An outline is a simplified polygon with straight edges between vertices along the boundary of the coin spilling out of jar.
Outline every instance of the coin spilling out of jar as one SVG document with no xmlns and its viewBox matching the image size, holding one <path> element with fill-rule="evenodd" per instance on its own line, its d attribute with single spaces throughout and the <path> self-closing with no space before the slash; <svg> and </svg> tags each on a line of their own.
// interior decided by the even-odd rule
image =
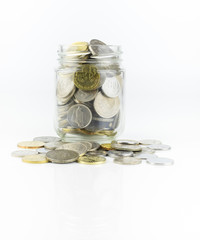
<svg viewBox="0 0 200 240">
<path fill-rule="evenodd" d="M 69 46 L 61 45 L 58 52 L 60 65 L 56 72 L 56 130 L 59 136 L 65 140 L 89 137 L 91 139 L 101 140 L 101 137 L 105 141 L 106 137 L 112 138 L 120 131 L 122 124 L 122 97 L 124 72 L 120 65 L 120 60 L 121 50 L 120 46 L 114 45 L 107 45 L 99 40 L 94 39 L 89 42 L 78 42 L 74 43 Z"/>
</svg>

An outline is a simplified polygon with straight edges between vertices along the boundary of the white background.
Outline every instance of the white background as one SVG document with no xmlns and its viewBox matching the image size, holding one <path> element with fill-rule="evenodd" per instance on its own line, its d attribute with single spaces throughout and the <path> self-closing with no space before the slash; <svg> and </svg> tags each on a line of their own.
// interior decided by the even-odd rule
<svg viewBox="0 0 200 240">
<path fill-rule="evenodd" d="M 199 154 L 200 116 L 199 104 L 200 100 L 200 30 L 199 0 L 170 0 L 166 1 L 154 0 L 92 1 L 40 0 L 1 1 L 0 10 L 0 134 L 1 157 L 0 178 L 1 191 L 0 203 L 0 239 L 59 240 L 65 239 L 78 240 L 117 239 L 136 240 L 200 239 L 199 223 L 200 219 L 200 158 Z M 11 158 L 10 153 L 16 149 L 17 142 L 31 139 L 36 136 L 47 135 L 55 135 L 53 125 L 54 101 L 54 70 L 57 58 L 56 51 L 60 43 L 69 44 L 78 41 L 88 41 L 94 37 L 110 44 L 120 44 L 123 49 L 123 64 L 126 71 L 125 100 L 126 119 L 125 130 L 122 137 L 131 139 L 154 138 L 172 146 L 172 151 L 159 154 L 176 160 L 173 167 L 155 167 L 145 164 L 138 166 L 124 166 L 113 164 L 110 159 L 107 164 L 97 167 L 72 164 L 63 166 L 50 164 L 38 165 L 23 164 L 20 159 Z"/>
</svg>

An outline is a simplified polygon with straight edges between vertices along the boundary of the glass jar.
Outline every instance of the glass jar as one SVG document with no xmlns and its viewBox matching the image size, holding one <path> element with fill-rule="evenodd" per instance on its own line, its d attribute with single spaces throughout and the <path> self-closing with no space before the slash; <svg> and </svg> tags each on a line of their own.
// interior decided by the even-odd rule
<svg viewBox="0 0 200 240">
<path fill-rule="evenodd" d="M 55 126 L 58 136 L 62 138 L 63 141 L 69 142 L 85 140 L 87 141 L 108 142 L 112 141 L 116 136 L 120 134 L 123 128 L 123 93 L 124 71 L 121 67 L 121 47 L 102 44 L 90 46 L 87 42 L 84 42 L 72 44 L 71 46 L 60 45 L 58 52 L 59 58 L 59 66 L 56 70 L 56 109 Z"/>
</svg>

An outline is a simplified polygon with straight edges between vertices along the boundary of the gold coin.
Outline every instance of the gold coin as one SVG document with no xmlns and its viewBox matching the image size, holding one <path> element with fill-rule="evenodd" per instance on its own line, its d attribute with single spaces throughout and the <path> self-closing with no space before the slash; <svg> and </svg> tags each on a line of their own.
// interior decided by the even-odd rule
<svg viewBox="0 0 200 240">
<path fill-rule="evenodd" d="M 82 66 L 81 70 L 78 71 L 74 73 L 74 83 L 76 86 L 78 88 L 85 91 L 90 91 L 95 90 L 99 87 L 100 81 L 100 75 L 97 70 L 97 69 L 94 65 L 88 64 L 86 64 Z"/>
<path fill-rule="evenodd" d="M 103 143 L 105 144 L 101 144 L 101 147 L 106 150 L 113 150 L 112 146 L 111 148 L 111 143 Z"/>
<path fill-rule="evenodd" d="M 106 159 L 106 158 L 98 156 L 81 156 L 80 158 L 79 156 L 78 162 L 84 164 L 94 165 L 101 164 L 105 163 Z"/>
<path fill-rule="evenodd" d="M 40 141 L 24 141 L 19 143 L 18 143 L 17 147 L 21 148 L 30 149 L 35 149 L 43 147 L 45 143 Z"/>
<path fill-rule="evenodd" d="M 71 53 L 82 52 L 88 51 L 88 43 L 86 42 L 76 42 L 72 44 L 71 44 L 67 51 Z"/>
<path fill-rule="evenodd" d="M 23 162 L 37 164 L 48 163 L 48 160 L 47 160 L 45 155 L 43 154 L 38 154 L 36 155 L 31 155 L 23 157 L 22 160 Z"/>
</svg>

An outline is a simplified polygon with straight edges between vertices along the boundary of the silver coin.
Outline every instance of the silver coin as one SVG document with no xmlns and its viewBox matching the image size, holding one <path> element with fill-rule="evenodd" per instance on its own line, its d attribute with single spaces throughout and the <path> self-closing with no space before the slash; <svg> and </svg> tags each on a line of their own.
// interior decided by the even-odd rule
<svg viewBox="0 0 200 240">
<path fill-rule="evenodd" d="M 102 157 L 107 156 L 107 151 L 100 150 L 96 150 L 94 151 L 90 151 L 85 154 L 85 155 L 92 156 L 104 156 Z"/>
<path fill-rule="evenodd" d="M 134 157 L 116 157 L 118 158 L 114 158 L 114 163 L 115 163 L 126 165 L 134 165 L 141 164 L 142 162 L 142 160 Z"/>
<path fill-rule="evenodd" d="M 145 147 L 142 145 L 140 145 L 142 149 L 142 153 L 145 153 L 154 154 L 156 151 L 152 149 Z"/>
<path fill-rule="evenodd" d="M 110 98 L 103 96 L 101 92 L 99 92 L 96 97 L 94 101 L 94 106 L 95 110 L 99 115 L 100 116 L 104 118 L 111 118 L 115 116 L 119 111 L 120 107 L 120 101 L 119 97 L 114 98 Z"/>
<path fill-rule="evenodd" d="M 52 142 L 57 142 L 61 141 L 61 139 L 57 137 L 51 136 L 43 136 L 39 137 L 36 137 L 32 140 L 35 141 L 40 141 L 45 143 Z"/>
<path fill-rule="evenodd" d="M 144 160 L 152 158 L 157 158 L 157 155 L 153 154 L 145 153 L 140 152 L 142 153 L 138 153 L 134 156 L 137 158 L 142 159 L 146 159 Z"/>
<path fill-rule="evenodd" d="M 79 89 L 74 95 L 77 100 L 82 103 L 87 102 L 94 100 L 94 99 L 96 96 L 98 92 L 97 90 L 89 91 L 83 91 Z"/>
<path fill-rule="evenodd" d="M 161 144 L 161 141 L 152 139 L 143 139 L 139 141 L 140 144 L 145 145 L 156 145 L 154 144 L 158 145 L 156 144 Z"/>
<path fill-rule="evenodd" d="M 89 108 L 86 106 L 82 104 L 75 104 L 77 105 L 73 105 L 68 111 L 68 120 L 71 126 L 75 127 L 76 128 L 83 128 L 87 127 L 90 123 L 92 119 L 92 114 Z"/>
<path fill-rule="evenodd" d="M 171 159 L 167 158 L 149 158 L 148 160 L 147 158 L 147 163 L 154 165 L 173 165 L 174 163 L 175 162 Z"/>
<path fill-rule="evenodd" d="M 114 98 L 118 96 L 119 96 L 120 92 L 120 85 L 116 77 L 109 77 L 109 78 L 107 77 L 102 87 L 102 90 L 103 92 L 107 97 Z"/>
<path fill-rule="evenodd" d="M 96 56 L 101 55 L 109 55 L 114 53 L 111 48 L 101 41 L 96 39 L 92 39 L 90 42 L 89 47 L 90 52 L 91 50 L 92 55 Z"/>
<path fill-rule="evenodd" d="M 45 154 L 51 150 L 49 150 L 44 148 L 40 148 L 36 150 L 37 152 L 37 153 L 41 154 Z"/>
<path fill-rule="evenodd" d="M 49 142 L 44 145 L 45 148 L 50 150 L 54 150 L 60 146 L 61 146 L 65 143 L 61 142 Z"/>
<path fill-rule="evenodd" d="M 63 120 L 59 120 L 58 123 L 58 127 L 61 128 L 68 128 L 66 127 L 70 124 L 69 123 L 67 119 L 61 119 Z"/>
<path fill-rule="evenodd" d="M 87 147 L 81 143 L 75 142 L 73 143 L 68 143 L 64 144 L 56 149 L 57 150 L 65 149 L 66 150 L 72 150 L 76 152 L 78 152 L 79 155 L 84 155 L 87 151 Z"/>
<path fill-rule="evenodd" d="M 62 106 L 67 104 L 70 100 L 74 100 L 72 98 L 75 92 L 76 88 L 74 87 L 68 96 L 64 97 L 61 97 L 57 96 L 57 102 L 58 106 Z"/>
<path fill-rule="evenodd" d="M 109 150 L 108 152 L 108 156 L 113 158 L 120 157 L 132 157 L 133 156 L 133 152 L 131 151 L 122 151 L 118 150 L 120 151 L 114 150 Z"/>
<path fill-rule="evenodd" d="M 57 88 L 56 93 L 58 97 L 63 98 L 64 98 L 70 95 L 70 94 L 73 90 L 75 86 L 74 85 L 73 78 L 73 74 L 66 73 L 62 72 L 58 72 L 57 75 Z"/>
<path fill-rule="evenodd" d="M 58 115 L 62 115 L 62 116 L 66 115 L 67 112 L 71 106 L 75 104 L 74 100 L 72 98 L 67 104 L 60 106 L 58 104 L 57 109 L 57 113 Z"/>
<path fill-rule="evenodd" d="M 112 148 L 118 150 L 131 151 L 135 152 L 142 151 L 142 150 L 141 146 L 137 145 L 133 145 L 119 144 L 115 141 L 112 141 L 111 144 Z"/>
<path fill-rule="evenodd" d="M 165 150 L 169 150 L 172 148 L 168 145 L 160 144 L 155 144 L 153 145 L 148 145 L 148 148 L 155 150 L 162 150 L 167 151 Z"/>
<path fill-rule="evenodd" d="M 100 144 L 99 143 L 94 141 L 90 141 L 91 145 L 92 143 L 92 149 L 91 147 L 90 151 L 94 151 L 100 148 Z"/>
<path fill-rule="evenodd" d="M 121 139 L 119 140 L 114 141 L 119 144 L 133 145 L 137 145 L 140 143 L 138 141 L 134 140 Z"/>
<path fill-rule="evenodd" d="M 82 143 L 85 147 L 86 145 L 87 151 L 90 151 L 92 147 L 92 143 L 84 141 L 79 142 Z"/>
<path fill-rule="evenodd" d="M 16 150 L 18 151 L 13 151 L 11 154 L 12 157 L 24 157 L 30 155 L 34 155 L 38 153 L 36 151 L 26 150 Z"/>
<path fill-rule="evenodd" d="M 53 150 L 49 151 L 46 155 L 46 158 L 50 161 L 54 163 L 68 163 L 76 161 L 78 159 L 79 155 L 77 152 L 70 150 Z"/>
</svg>

